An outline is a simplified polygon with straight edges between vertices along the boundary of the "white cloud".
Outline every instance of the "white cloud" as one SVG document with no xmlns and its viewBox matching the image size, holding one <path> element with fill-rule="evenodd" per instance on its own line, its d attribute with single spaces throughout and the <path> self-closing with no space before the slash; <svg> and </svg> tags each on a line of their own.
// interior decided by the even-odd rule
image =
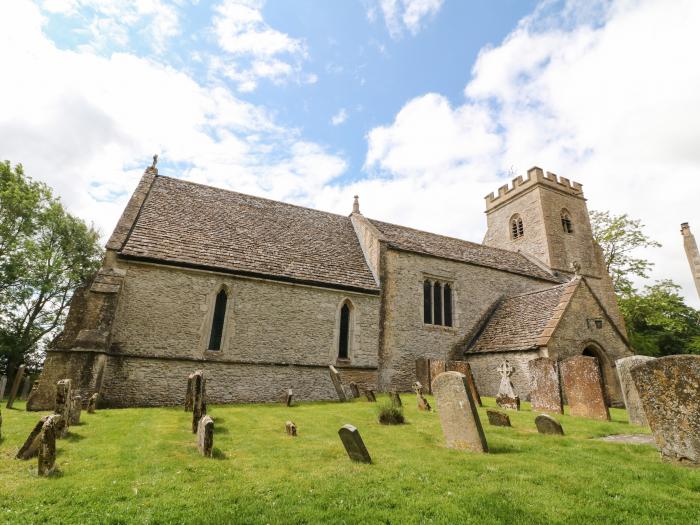
<svg viewBox="0 0 700 525">
<path fill-rule="evenodd" d="M 422 29 L 425 19 L 432 17 L 441 9 L 444 0 L 377 0 L 386 24 L 388 30 L 392 38 L 398 38 L 403 34 L 404 30 L 408 30 L 411 34 L 415 35 Z M 377 7 L 373 4 L 368 7 L 367 12 L 368 19 L 371 23 L 376 19 Z"/>
<path fill-rule="evenodd" d="M 42 32 L 43 17 L 33 3 L 16 1 L 11 6 L 0 2 L 0 68 L 14 73 L 12 82 L 0 82 L 0 158 L 23 163 L 28 174 L 51 185 L 71 211 L 97 224 L 105 235 L 109 234 L 153 153 L 160 153 L 161 172 L 213 185 L 309 205 L 315 193 L 346 171 L 345 160 L 328 152 L 321 146 L 304 140 L 297 131 L 279 126 L 264 108 L 239 100 L 223 87 L 202 85 L 183 73 L 161 64 L 126 53 L 114 53 L 108 58 L 83 49 L 77 52 L 58 49 Z"/>
<path fill-rule="evenodd" d="M 332 116 L 331 121 L 332 126 L 337 126 L 342 124 L 345 123 L 348 117 L 348 114 L 345 108 L 340 108 L 336 114 Z"/>
<path fill-rule="evenodd" d="M 504 182 L 496 176 L 514 165 L 519 173 L 536 164 L 582 183 L 591 208 L 630 214 L 645 221 L 648 233 L 665 245 L 642 254 L 657 263 L 653 278 L 671 278 L 682 284 L 689 302 L 700 305 L 692 284 L 679 233 L 679 224 L 686 219 L 700 231 L 700 212 L 696 201 L 700 192 L 700 149 L 696 146 L 700 132 L 700 69 L 697 65 L 697 51 L 700 47 L 700 3 L 689 1 L 668 4 L 651 1 L 621 1 L 607 6 L 572 1 L 553 14 L 549 2 L 523 21 L 499 46 L 482 50 L 465 90 L 466 102 L 452 109 L 440 95 L 428 94 L 408 102 L 391 125 L 370 131 L 366 164 L 389 174 L 385 190 L 373 189 L 376 193 L 394 192 L 398 181 L 432 179 L 420 199 L 430 218 L 412 218 L 415 208 L 396 212 L 395 218 L 448 233 L 471 236 L 485 227 L 482 215 L 478 213 L 482 196 Z M 433 203 L 459 192 L 462 205 L 452 208 L 453 220 L 442 223 L 431 218 L 433 214 L 443 219 Z M 449 184 L 456 171 L 464 178 Z"/>
</svg>

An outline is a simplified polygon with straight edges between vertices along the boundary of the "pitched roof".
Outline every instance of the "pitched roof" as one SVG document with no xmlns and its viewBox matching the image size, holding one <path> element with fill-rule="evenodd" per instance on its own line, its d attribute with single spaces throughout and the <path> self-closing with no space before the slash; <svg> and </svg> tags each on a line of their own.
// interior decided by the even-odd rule
<svg viewBox="0 0 700 525">
<path fill-rule="evenodd" d="M 503 299 L 495 309 L 480 333 L 467 350 L 468 353 L 511 351 L 524 350 L 546 345 L 562 316 L 581 279 L 577 277 L 571 281 L 560 285 Z"/>
<path fill-rule="evenodd" d="M 370 219 L 371 223 L 381 232 L 390 246 L 398 249 L 497 269 L 538 278 L 554 282 L 562 282 L 551 274 L 537 265 L 520 253 L 483 245 L 455 238 L 440 235 Z"/>
<path fill-rule="evenodd" d="M 140 184 L 107 246 L 118 251 L 122 256 L 186 266 L 216 269 L 246 275 L 266 276 L 291 281 L 376 292 L 378 287 L 368 266 L 349 217 L 329 213 L 162 176 L 151 176 L 151 185 L 142 189 Z M 150 176 L 146 173 L 142 183 Z"/>
</svg>

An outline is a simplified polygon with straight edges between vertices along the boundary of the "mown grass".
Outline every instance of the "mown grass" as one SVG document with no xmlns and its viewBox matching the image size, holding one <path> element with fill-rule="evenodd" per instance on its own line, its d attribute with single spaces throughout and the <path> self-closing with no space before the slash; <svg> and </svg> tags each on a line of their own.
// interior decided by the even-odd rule
<svg viewBox="0 0 700 525">
<path fill-rule="evenodd" d="M 41 414 L 25 412 L 23 403 L 16 403 L 17 410 L 4 410 L 0 448 L 0 522 L 5 523 L 397 523 L 700 523 L 700 471 L 663 463 L 654 447 L 602 442 L 591 438 L 612 434 L 645 432 L 627 424 L 624 410 L 612 410 L 613 422 L 599 422 L 565 416 L 560 417 L 567 436 L 559 437 L 538 435 L 528 403 L 520 413 L 509 412 L 513 428 L 489 427 L 484 408 L 496 406 L 488 397 L 480 413 L 491 453 L 482 455 L 445 449 L 438 415 L 418 412 L 412 395 L 404 394 L 406 425 L 388 426 L 378 424 L 376 404 L 357 400 L 351 403 L 305 403 L 290 408 L 280 405 L 211 406 L 208 411 L 215 421 L 215 459 L 199 457 L 190 429 L 190 414 L 178 408 L 103 410 L 91 415 L 83 412 L 81 425 L 72 428 L 68 438 L 58 442 L 58 475 L 47 479 L 36 476 L 36 460 L 16 461 L 13 455 Z M 359 428 L 374 462 L 370 465 L 350 463 L 336 432 L 346 422 Z M 289 418 L 298 425 L 299 437 L 286 436 L 284 426 Z"/>
</svg>

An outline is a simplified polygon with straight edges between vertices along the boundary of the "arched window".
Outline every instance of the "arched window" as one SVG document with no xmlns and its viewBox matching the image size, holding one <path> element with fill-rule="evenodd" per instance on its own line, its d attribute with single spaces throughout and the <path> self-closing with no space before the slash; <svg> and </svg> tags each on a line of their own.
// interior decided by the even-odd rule
<svg viewBox="0 0 700 525">
<path fill-rule="evenodd" d="M 432 285 L 430 281 L 426 279 L 424 282 L 423 292 L 424 298 L 424 324 L 432 324 Z"/>
<path fill-rule="evenodd" d="M 452 326 L 452 291 L 450 286 L 447 282 L 444 286 L 444 326 Z"/>
<path fill-rule="evenodd" d="M 216 297 L 210 337 L 208 349 L 212 351 L 217 351 L 221 349 L 221 345 L 227 305 L 227 296 L 226 291 L 223 289 L 219 291 Z"/>
<path fill-rule="evenodd" d="M 351 308 L 347 302 L 342 305 L 340 312 L 339 329 L 338 359 L 349 359 L 350 333 Z"/>
<path fill-rule="evenodd" d="M 425 279 L 423 285 L 423 302 L 424 324 L 433 325 L 439 325 L 451 327 L 453 323 L 453 294 L 451 284 L 430 279 Z"/>
<path fill-rule="evenodd" d="M 522 218 L 517 214 L 511 218 L 510 225 L 511 238 L 516 239 L 522 237 L 524 234 L 524 228 Z"/>
<path fill-rule="evenodd" d="M 563 231 L 570 234 L 573 233 L 573 227 L 569 212 L 564 208 L 561 212 L 561 220 Z"/>
<path fill-rule="evenodd" d="M 443 325 L 442 318 L 443 320 L 442 309 L 442 286 L 440 282 L 435 282 L 433 289 L 433 324 L 438 325 Z"/>
</svg>

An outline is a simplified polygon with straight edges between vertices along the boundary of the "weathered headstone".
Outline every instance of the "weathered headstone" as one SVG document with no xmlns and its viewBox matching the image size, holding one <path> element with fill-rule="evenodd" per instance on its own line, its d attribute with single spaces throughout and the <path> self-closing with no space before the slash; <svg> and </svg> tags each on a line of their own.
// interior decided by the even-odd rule
<svg viewBox="0 0 700 525">
<path fill-rule="evenodd" d="M 394 407 L 402 407 L 402 401 L 399 394 L 396 390 L 392 390 L 391 392 L 390 390 L 390 396 L 391 402 Z"/>
<path fill-rule="evenodd" d="M 557 435 L 564 435 L 563 429 L 560 423 L 556 420 L 550 416 L 546 414 L 542 414 L 535 417 L 535 422 L 538 432 L 542 434 Z"/>
<path fill-rule="evenodd" d="M 331 380 L 335 389 L 340 402 L 344 402 L 348 400 L 347 399 L 342 383 L 339 373 L 335 367 L 329 364 L 329 369 Z"/>
<path fill-rule="evenodd" d="M 376 402 L 376 396 L 373 390 L 371 389 L 366 389 L 365 392 L 366 397 L 369 402 Z"/>
<path fill-rule="evenodd" d="M 489 409 L 487 412 L 488 420 L 491 425 L 496 426 L 511 427 L 511 423 L 508 415 L 504 413 L 494 410 Z"/>
<path fill-rule="evenodd" d="M 637 390 L 631 375 L 631 369 L 636 366 L 654 359 L 653 357 L 640 355 L 635 355 L 615 360 L 616 368 L 621 387 L 623 398 L 628 414 L 630 424 L 645 426 L 648 424 Z"/>
<path fill-rule="evenodd" d="M 416 372 L 416 382 L 425 385 L 430 385 L 430 363 L 428 359 L 424 357 L 420 357 L 415 360 Z"/>
<path fill-rule="evenodd" d="M 358 430 L 353 425 L 347 424 L 339 429 L 338 433 L 347 453 L 351 460 L 364 463 L 371 463 L 371 458 Z"/>
<path fill-rule="evenodd" d="M 293 390 L 292 388 L 288 388 L 287 393 L 285 397 L 285 404 L 287 407 L 291 407 L 293 403 Z"/>
<path fill-rule="evenodd" d="M 665 460 L 696 466 L 700 466 L 700 355 L 673 355 L 652 360 L 631 369 L 631 373 L 649 425 L 652 431 L 657 447 Z"/>
<path fill-rule="evenodd" d="M 569 407 L 570 415 L 602 420 L 610 420 L 609 412 L 605 400 L 598 362 L 596 358 L 592 357 L 579 355 L 562 361 L 560 365 L 563 387 Z"/>
<path fill-rule="evenodd" d="M 21 394 L 19 398 L 22 400 L 26 400 L 28 396 L 32 384 L 32 380 L 29 376 L 25 376 L 23 384 Z"/>
<path fill-rule="evenodd" d="M 528 364 L 531 386 L 530 399 L 532 410 L 537 411 L 563 414 L 563 407 L 560 384 L 556 361 L 545 357 L 541 357 L 531 360 Z"/>
<path fill-rule="evenodd" d="M 445 360 L 431 359 L 429 361 L 430 381 L 427 383 L 428 393 L 433 394 L 432 385 L 433 380 L 439 375 L 447 370 Z"/>
<path fill-rule="evenodd" d="M 80 419 L 82 407 L 82 397 L 79 395 L 73 395 L 71 407 L 71 411 L 70 416 L 71 419 L 70 424 L 73 425 L 77 425 L 80 423 Z"/>
<path fill-rule="evenodd" d="M 38 476 L 48 476 L 55 470 L 57 428 L 60 424 L 61 416 L 55 414 L 48 417 L 47 421 L 44 422 L 39 436 L 38 457 Z"/>
<path fill-rule="evenodd" d="M 7 383 L 7 377 L 6 375 L 2 375 L 1 377 L 0 375 L 0 401 L 5 398 L 4 397 L 5 391 Z"/>
<path fill-rule="evenodd" d="M 60 438 L 65 437 L 71 422 L 70 416 L 72 403 L 72 381 L 69 379 L 64 379 L 57 382 L 57 383 L 54 413 L 55 413 L 61 416 L 61 420 L 56 423 L 56 437 Z"/>
<path fill-rule="evenodd" d="M 513 386 L 510 380 L 510 377 L 514 371 L 514 369 L 507 360 L 504 359 L 497 369 L 501 376 L 501 380 L 498 393 L 496 397 L 496 402 L 501 408 L 513 410 L 520 410 L 520 398 L 514 391 Z"/>
<path fill-rule="evenodd" d="M 188 376 L 184 407 L 185 412 L 191 412 L 193 409 L 193 390 L 194 372 Z"/>
<path fill-rule="evenodd" d="M 473 375 L 470 365 L 467 361 L 448 361 L 447 366 L 448 371 L 455 371 L 464 374 L 467 380 L 468 387 L 472 396 L 472 397 L 478 406 L 483 406 Z"/>
<path fill-rule="evenodd" d="M 358 386 L 355 382 L 351 382 L 349 385 L 350 390 L 353 397 L 354 398 L 359 398 L 360 396 L 360 391 Z"/>
<path fill-rule="evenodd" d="M 8 400 L 6 406 L 8 409 L 12 408 L 15 399 L 25 372 L 25 365 L 20 365 L 17 370 L 8 396 Z"/>
<path fill-rule="evenodd" d="M 433 381 L 432 388 L 436 399 L 437 409 L 448 448 L 465 449 L 477 452 L 487 452 L 488 448 L 475 403 L 467 386 L 466 377 L 462 374 L 454 371 L 441 373 Z"/>
<path fill-rule="evenodd" d="M 97 402 L 99 397 L 99 393 L 94 393 L 89 399 L 88 401 L 87 412 L 91 414 L 94 413 L 97 407 Z"/>
<path fill-rule="evenodd" d="M 201 454 L 206 457 L 212 457 L 214 434 L 214 421 L 209 415 L 205 415 L 198 421 L 197 435 L 198 449 Z"/>
<path fill-rule="evenodd" d="M 294 422 L 290 421 L 287 421 L 285 425 L 285 429 L 288 436 L 295 437 L 297 436 L 297 428 Z"/>
<path fill-rule="evenodd" d="M 205 386 L 205 379 L 202 371 L 197 370 L 193 375 L 192 386 L 192 404 L 193 408 L 192 427 L 192 432 L 197 434 L 200 419 L 206 415 Z"/>
<path fill-rule="evenodd" d="M 413 384 L 413 388 L 416 393 L 417 405 L 419 411 L 431 411 L 431 407 L 429 403 L 423 394 L 423 385 L 417 381 Z"/>
<path fill-rule="evenodd" d="M 32 430 L 22 446 L 18 451 L 15 457 L 18 459 L 27 460 L 35 456 L 38 451 L 40 434 L 44 423 L 52 416 L 43 416 L 38 422 Z"/>
</svg>

